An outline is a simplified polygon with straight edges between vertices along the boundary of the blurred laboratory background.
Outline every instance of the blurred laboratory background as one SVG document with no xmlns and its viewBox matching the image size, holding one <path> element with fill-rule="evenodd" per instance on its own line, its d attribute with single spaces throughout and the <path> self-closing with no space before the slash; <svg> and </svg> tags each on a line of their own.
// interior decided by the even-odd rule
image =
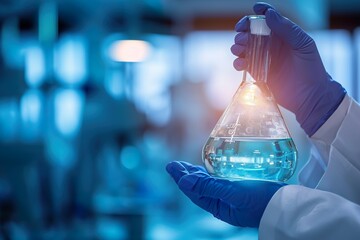
<svg viewBox="0 0 360 240">
<path fill-rule="evenodd" d="M 190 202 L 178 189 L 165 170 L 165 164 L 174 160 L 201 164 L 201 149 L 212 129 L 240 83 L 241 74 L 233 69 L 232 63 L 235 58 L 229 51 L 235 35 L 233 28 L 237 21 L 252 12 L 253 1 L 223 0 L 0 0 L 0 239 L 207 239 L 257 239 L 257 230 L 233 227 L 216 219 Z M 358 100 L 360 88 L 360 0 L 298 0 L 288 1 L 274 0 L 269 2 L 311 34 L 315 40 L 328 72 L 345 87 L 351 96 Z M 298 171 L 308 159 L 310 144 L 292 114 L 282 109 L 284 116 L 299 152 Z M 298 182 L 295 175 L 289 183 Z"/>
</svg>

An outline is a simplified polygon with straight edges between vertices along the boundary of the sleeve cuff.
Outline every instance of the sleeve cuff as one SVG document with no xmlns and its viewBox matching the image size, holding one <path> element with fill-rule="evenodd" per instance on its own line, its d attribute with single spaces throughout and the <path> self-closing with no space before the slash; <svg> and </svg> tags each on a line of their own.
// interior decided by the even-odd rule
<svg viewBox="0 0 360 240">
<path fill-rule="evenodd" d="M 326 145 L 330 145 L 334 140 L 341 125 L 341 124 L 345 117 L 348 111 L 351 101 L 351 99 L 347 94 L 339 106 L 336 110 L 330 117 L 315 133 L 311 138 L 312 140 L 321 141 L 325 143 Z"/>
</svg>

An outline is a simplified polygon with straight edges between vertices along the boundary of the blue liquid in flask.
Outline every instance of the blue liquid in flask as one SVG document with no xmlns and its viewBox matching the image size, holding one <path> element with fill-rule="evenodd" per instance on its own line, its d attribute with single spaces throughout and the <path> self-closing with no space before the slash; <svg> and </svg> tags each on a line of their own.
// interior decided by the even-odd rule
<svg viewBox="0 0 360 240">
<path fill-rule="evenodd" d="M 293 174 L 296 167 L 297 152 L 294 144 L 292 138 L 282 139 L 276 139 L 228 138 L 224 137 L 218 138 L 210 137 L 205 145 L 203 149 L 203 158 L 206 167 L 210 174 L 218 177 L 234 179 L 249 179 L 275 181 L 287 181 Z"/>
</svg>

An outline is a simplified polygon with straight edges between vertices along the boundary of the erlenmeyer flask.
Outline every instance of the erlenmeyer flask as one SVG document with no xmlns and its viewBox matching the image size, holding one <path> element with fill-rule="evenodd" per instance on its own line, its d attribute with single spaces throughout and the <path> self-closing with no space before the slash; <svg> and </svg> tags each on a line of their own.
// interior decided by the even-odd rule
<svg viewBox="0 0 360 240">
<path fill-rule="evenodd" d="M 270 62 L 269 50 L 270 42 L 270 30 L 266 24 L 265 16 L 259 15 L 254 16 L 249 16 L 250 24 L 249 50 L 246 54 L 246 58 L 248 62 L 248 71 L 244 71 L 243 80 L 235 94 L 231 102 L 215 126 L 203 149 L 203 161 L 208 172 L 214 176 L 233 179 L 253 179 L 275 181 L 286 181 L 292 176 L 296 168 L 297 156 L 297 151 L 273 96 L 266 83 L 269 64 Z"/>
</svg>

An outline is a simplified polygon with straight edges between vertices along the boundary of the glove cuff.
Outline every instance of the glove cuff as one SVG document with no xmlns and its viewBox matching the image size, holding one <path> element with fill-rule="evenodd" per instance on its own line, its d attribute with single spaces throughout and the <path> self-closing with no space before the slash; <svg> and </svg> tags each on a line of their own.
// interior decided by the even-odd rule
<svg viewBox="0 0 360 240">
<path fill-rule="evenodd" d="M 307 102 L 311 104 L 306 104 L 306 109 L 301 110 L 296 113 L 296 117 L 301 126 L 310 138 L 324 123 L 325 123 L 336 110 L 343 100 L 346 94 L 346 90 L 337 82 L 330 79 L 325 86 L 321 86 L 326 89 L 319 91 L 314 91 L 307 101 Z"/>
</svg>

